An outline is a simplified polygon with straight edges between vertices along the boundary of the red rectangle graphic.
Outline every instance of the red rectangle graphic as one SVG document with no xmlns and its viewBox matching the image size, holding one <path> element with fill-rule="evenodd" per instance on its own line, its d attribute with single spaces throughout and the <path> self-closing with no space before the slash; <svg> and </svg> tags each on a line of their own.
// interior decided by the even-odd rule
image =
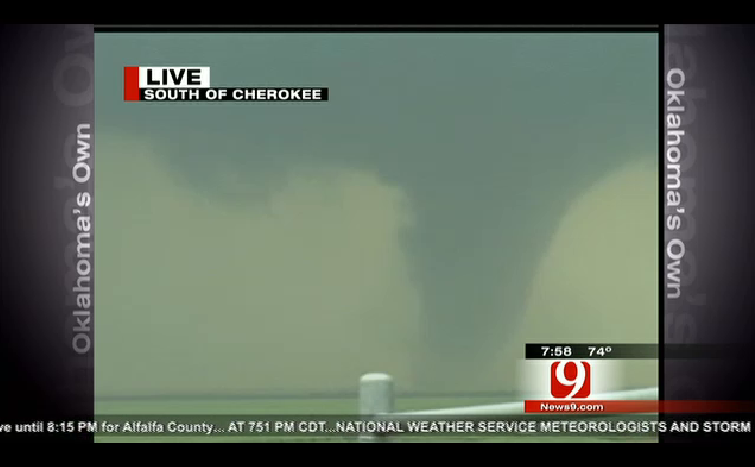
<svg viewBox="0 0 755 467">
<path fill-rule="evenodd" d="M 124 67 L 124 101 L 136 101 L 140 100 L 139 75 L 139 67 Z"/>
</svg>

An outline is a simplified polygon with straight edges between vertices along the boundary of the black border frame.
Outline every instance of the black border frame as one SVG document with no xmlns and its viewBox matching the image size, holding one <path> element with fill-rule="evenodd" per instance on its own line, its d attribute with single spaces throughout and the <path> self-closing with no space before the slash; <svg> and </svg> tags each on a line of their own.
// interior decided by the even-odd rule
<svg viewBox="0 0 755 467">
<path fill-rule="evenodd" d="M 61 30 L 64 25 L 3 25 L 2 58 L 12 72 L 3 74 L 3 165 L 2 169 L 3 183 L 3 317 L 0 326 L 0 340 L 3 369 L 0 387 L 0 423 L 21 421 L 86 419 L 93 415 L 93 401 L 60 391 L 57 383 L 65 360 L 56 341 L 60 328 L 49 329 L 34 321 L 51 316 L 60 318 L 60 292 L 49 288 L 48 279 L 55 280 L 60 264 L 48 262 L 47 253 L 63 251 L 65 239 L 47 237 L 56 228 L 48 226 L 60 221 L 60 197 L 52 190 L 49 175 L 61 175 L 46 158 L 53 157 L 41 143 L 61 122 L 54 120 L 44 108 L 49 90 L 37 75 L 50 72 L 54 39 L 47 33 Z M 700 244 L 697 248 L 721 251 L 720 242 L 737 242 L 730 247 L 740 252 L 741 256 L 722 254 L 732 281 L 723 285 L 706 276 L 713 292 L 709 311 L 729 314 L 723 338 L 736 332 L 750 346 L 755 340 L 751 310 L 755 308 L 752 284 L 755 280 L 749 253 L 755 253 L 749 239 L 755 238 L 753 223 L 739 203 L 746 203 L 755 190 L 744 175 L 751 172 L 753 162 L 747 156 L 755 137 L 720 126 L 701 129 L 706 139 L 704 144 L 709 153 L 715 152 L 720 168 L 715 174 L 738 183 L 718 187 L 723 193 L 714 194 L 711 187 L 716 182 L 707 178 L 705 207 L 712 223 L 699 223 L 700 228 L 715 231 L 705 238 L 736 231 L 733 237 L 717 238 L 715 243 Z M 717 100 L 705 109 L 733 126 L 742 121 L 752 121 L 755 95 L 742 88 L 738 94 L 727 88 L 733 83 L 737 87 L 755 76 L 755 68 L 749 64 L 755 38 L 755 29 L 747 25 L 714 25 L 707 39 L 700 43 L 700 62 L 708 89 L 727 101 Z M 261 29 L 267 32 L 362 31 L 366 28 L 350 24 L 323 26 L 301 24 L 294 26 L 269 25 L 214 27 L 200 27 L 196 25 L 147 25 L 138 27 L 141 32 L 156 32 L 170 26 L 168 33 L 207 31 L 235 32 Z M 726 361 L 733 368 L 728 380 L 710 384 L 710 389 L 721 398 L 732 397 L 751 399 L 754 373 L 751 356 L 747 353 L 735 362 Z M 509 25 L 403 26 L 383 24 L 368 31 L 415 32 L 454 30 L 459 32 L 530 31 L 534 26 Z M 606 32 L 615 30 L 649 32 L 648 26 L 552 25 L 534 28 L 540 32 Z M 659 67 L 661 71 L 659 112 L 660 134 L 665 132 L 664 81 L 667 51 L 663 31 L 659 30 Z M 667 342 L 665 300 L 660 293 L 659 342 Z M 664 290 L 664 222 L 660 226 L 660 291 Z M 668 373 L 660 345 L 659 388 L 663 397 Z M 96 33 L 123 32 L 133 27 L 113 24 L 96 26 Z M 92 435 L 64 436 L 57 432 L 50 439 L 92 442 Z M 84 391 L 93 390 L 93 374 L 85 373 L 78 381 Z M 661 441 L 701 441 L 699 436 L 686 435 L 682 437 L 661 437 Z M 712 212 L 725 206 L 745 212 L 727 212 L 717 219 Z M 659 169 L 659 189 L 665 194 L 665 172 Z M 704 382 L 709 375 L 701 364 L 697 369 Z M 660 140 L 659 155 L 663 161 L 665 145 L 663 135 Z M 707 161 L 709 170 L 718 167 Z M 712 224 L 714 218 L 726 225 Z M 726 67 L 714 67 L 706 61 Z M 27 96 L 27 101 L 13 96 Z"/>
</svg>

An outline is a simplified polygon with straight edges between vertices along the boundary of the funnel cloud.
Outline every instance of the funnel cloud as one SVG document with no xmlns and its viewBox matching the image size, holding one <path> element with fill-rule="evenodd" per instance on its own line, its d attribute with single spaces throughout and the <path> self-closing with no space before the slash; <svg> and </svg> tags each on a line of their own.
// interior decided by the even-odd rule
<svg viewBox="0 0 755 467">
<path fill-rule="evenodd" d="M 206 394 L 290 393 L 294 389 L 319 392 L 352 387 L 366 368 L 382 369 L 409 383 L 417 353 L 420 300 L 417 289 L 412 285 L 399 243 L 399 232 L 411 226 L 411 213 L 403 193 L 372 174 L 345 170 L 292 173 L 264 205 L 250 201 L 246 206 L 222 204 L 177 184 L 156 156 L 157 148 L 144 139 L 102 133 L 98 138 L 98 153 L 107 155 L 98 162 L 98 242 L 97 246 L 98 304 L 97 385 L 98 393 L 116 395 L 195 393 Z"/>
</svg>

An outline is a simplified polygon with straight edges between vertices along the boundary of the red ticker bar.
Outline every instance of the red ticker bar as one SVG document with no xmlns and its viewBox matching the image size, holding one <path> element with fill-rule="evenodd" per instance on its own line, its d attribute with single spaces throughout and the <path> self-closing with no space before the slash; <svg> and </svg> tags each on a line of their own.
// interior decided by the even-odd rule
<svg viewBox="0 0 755 467">
<path fill-rule="evenodd" d="M 755 401 L 668 401 L 634 400 L 619 401 L 615 400 L 583 400 L 525 400 L 525 413 L 572 413 L 576 414 L 595 413 L 614 413 L 618 414 L 635 413 L 664 413 L 687 414 L 710 413 L 755 413 Z"/>
</svg>

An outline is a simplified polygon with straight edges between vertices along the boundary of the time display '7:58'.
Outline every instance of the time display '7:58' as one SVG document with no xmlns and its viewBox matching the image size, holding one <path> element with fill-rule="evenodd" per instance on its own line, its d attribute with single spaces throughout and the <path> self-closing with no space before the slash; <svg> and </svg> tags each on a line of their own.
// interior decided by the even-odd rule
<svg viewBox="0 0 755 467">
<path fill-rule="evenodd" d="M 526 344 L 525 353 L 525 358 L 530 359 L 581 359 L 614 358 L 629 357 L 636 355 L 641 357 L 654 354 L 644 347 L 646 346 L 634 344 L 613 345 L 601 344 Z"/>
</svg>

